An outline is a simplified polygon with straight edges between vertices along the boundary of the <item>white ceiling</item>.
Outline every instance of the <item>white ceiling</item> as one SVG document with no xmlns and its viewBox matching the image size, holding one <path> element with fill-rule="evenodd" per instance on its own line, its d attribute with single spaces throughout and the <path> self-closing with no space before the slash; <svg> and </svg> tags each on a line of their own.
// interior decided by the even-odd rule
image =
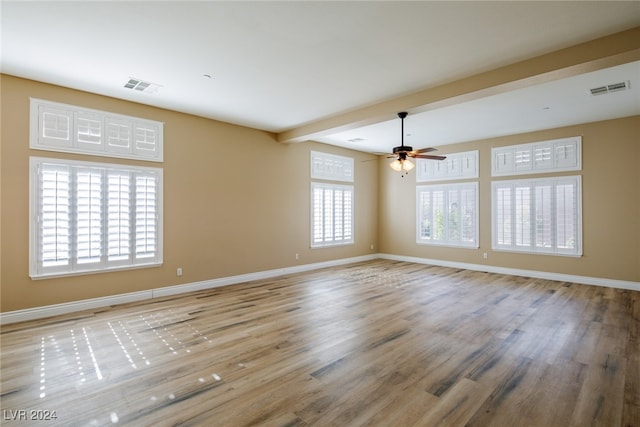
<svg viewBox="0 0 640 427">
<path fill-rule="evenodd" d="M 2 45 L 0 72 L 274 132 L 282 132 L 317 121 L 608 35 L 640 25 L 640 2 L 596 1 L 501 2 L 363 1 L 352 2 L 324 1 L 246 2 L 128 1 L 40 2 L 3 0 L 0 8 Z M 640 63 L 637 62 L 409 116 L 405 122 L 406 143 L 415 147 L 434 146 L 579 123 L 640 114 Z M 400 120 L 391 116 L 387 122 L 322 137 L 315 140 L 371 152 L 388 151 L 400 142 Z M 630 80 L 631 90 L 595 97 L 588 93 L 589 88 Z M 123 87 L 132 76 L 161 86 L 154 94 L 139 93 Z M 358 143 L 347 142 L 355 138 L 365 139 Z"/>
</svg>

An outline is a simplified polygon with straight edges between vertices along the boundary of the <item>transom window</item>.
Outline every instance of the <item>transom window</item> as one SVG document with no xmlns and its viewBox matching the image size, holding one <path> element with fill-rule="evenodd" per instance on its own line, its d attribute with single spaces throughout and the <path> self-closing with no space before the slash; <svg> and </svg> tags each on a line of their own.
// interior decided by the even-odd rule
<svg viewBox="0 0 640 427">
<path fill-rule="evenodd" d="M 163 162 L 163 123 L 150 120 L 37 99 L 30 99 L 30 148 L 50 151 L 54 151 L 159 162 Z"/>
</svg>

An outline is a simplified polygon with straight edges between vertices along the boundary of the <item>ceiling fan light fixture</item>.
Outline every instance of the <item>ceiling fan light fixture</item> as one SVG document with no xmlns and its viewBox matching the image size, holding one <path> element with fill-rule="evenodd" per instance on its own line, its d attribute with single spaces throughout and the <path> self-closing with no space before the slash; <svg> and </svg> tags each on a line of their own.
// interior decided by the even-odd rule
<svg viewBox="0 0 640 427">
<path fill-rule="evenodd" d="M 388 165 L 395 171 L 400 172 L 404 171 L 405 172 L 411 171 L 415 166 L 410 160 L 404 159 L 396 159 Z"/>
<path fill-rule="evenodd" d="M 389 165 L 393 170 L 398 172 L 402 171 L 402 162 L 398 159 L 393 160 Z"/>
</svg>

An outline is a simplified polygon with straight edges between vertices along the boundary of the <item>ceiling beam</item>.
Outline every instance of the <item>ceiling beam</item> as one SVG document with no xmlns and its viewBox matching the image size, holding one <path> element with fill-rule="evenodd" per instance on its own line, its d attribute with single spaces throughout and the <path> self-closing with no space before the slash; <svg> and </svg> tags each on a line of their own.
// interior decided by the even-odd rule
<svg viewBox="0 0 640 427">
<path fill-rule="evenodd" d="M 640 60 L 640 26 L 635 28 L 560 50 L 462 79 L 426 89 L 370 106 L 320 120 L 278 133 L 277 140 L 284 143 L 300 142 L 360 127 L 374 124 L 394 119 L 399 111 L 408 111 L 414 114 L 461 103 L 526 87 Z"/>
</svg>

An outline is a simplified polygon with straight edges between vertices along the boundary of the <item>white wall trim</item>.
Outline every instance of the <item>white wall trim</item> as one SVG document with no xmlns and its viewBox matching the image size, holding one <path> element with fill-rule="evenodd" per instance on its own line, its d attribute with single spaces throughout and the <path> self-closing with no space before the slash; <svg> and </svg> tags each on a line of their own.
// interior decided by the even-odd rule
<svg viewBox="0 0 640 427">
<path fill-rule="evenodd" d="M 469 270 L 503 274 L 507 275 L 520 276 L 582 284 L 615 288 L 637 291 L 640 291 L 640 282 L 618 280 L 566 274 L 540 271 L 500 267 L 488 265 L 465 263 L 423 258 L 385 254 L 378 254 L 379 258 L 384 259 L 448 267 L 465 269 Z"/>
<path fill-rule="evenodd" d="M 174 295 L 257 280 L 265 279 L 279 276 L 347 264 L 372 260 L 379 257 L 375 254 L 369 255 L 321 262 L 239 275 L 149 290 L 96 298 L 46 306 L 0 313 L 0 325 L 27 321 L 114 305 Z"/>
<path fill-rule="evenodd" d="M 288 267 L 209 280 L 136 292 L 96 298 L 59 304 L 0 313 L 0 325 L 32 320 L 126 303 L 181 294 L 251 281 L 264 279 L 336 266 L 378 259 L 385 259 L 479 271 L 544 279 L 631 290 L 640 292 L 640 282 L 626 281 L 530 270 L 526 270 L 493 266 L 387 254 L 373 254 L 362 256 Z"/>
<path fill-rule="evenodd" d="M 65 314 L 115 305 L 138 301 L 152 298 L 153 290 L 143 291 L 109 296 L 58 304 L 13 311 L 4 313 L 0 313 L 0 325 L 38 319 Z"/>
</svg>

